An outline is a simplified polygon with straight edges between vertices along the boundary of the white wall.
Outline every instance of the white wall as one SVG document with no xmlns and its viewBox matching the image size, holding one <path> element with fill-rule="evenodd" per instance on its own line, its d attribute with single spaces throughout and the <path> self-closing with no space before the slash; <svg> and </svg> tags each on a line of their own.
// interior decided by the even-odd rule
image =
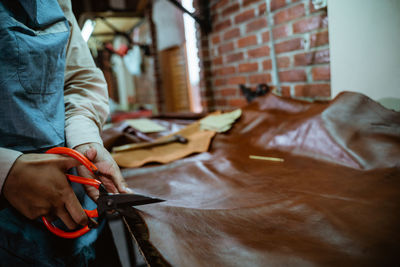
<svg viewBox="0 0 400 267">
<path fill-rule="evenodd" d="M 330 40 L 331 74 L 332 97 L 345 90 L 361 92 L 376 100 L 384 98 L 400 98 L 400 0 L 328 0 L 329 36 Z"/>
<path fill-rule="evenodd" d="M 156 25 L 158 49 L 159 51 L 175 46 L 181 46 L 184 42 L 184 35 L 182 11 L 178 10 L 176 6 L 165 0 L 159 0 L 154 2 L 153 19 Z"/>
</svg>

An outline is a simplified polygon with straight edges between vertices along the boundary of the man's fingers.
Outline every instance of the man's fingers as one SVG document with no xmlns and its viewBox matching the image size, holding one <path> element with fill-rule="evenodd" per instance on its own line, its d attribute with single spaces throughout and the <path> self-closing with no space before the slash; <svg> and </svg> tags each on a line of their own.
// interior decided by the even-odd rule
<svg viewBox="0 0 400 267">
<path fill-rule="evenodd" d="M 93 178 L 94 180 L 94 176 L 92 172 L 88 170 L 85 166 L 82 165 L 77 168 L 79 175 L 80 176 L 88 178 Z"/>
<path fill-rule="evenodd" d="M 110 193 L 127 193 L 130 191 L 127 187 L 122 176 L 118 166 L 110 154 L 101 144 L 95 143 L 85 143 L 74 148 L 83 153 L 88 159 L 94 163 L 101 173 L 100 178 L 104 185 Z M 82 169 L 79 169 L 80 176 L 85 173 Z"/>
<path fill-rule="evenodd" d="M 120 193 L 128 193 L 128 190 L 127 185 L 119 170 L 117 170 L 115 171 L 114 180 L 115 185 L 116 183 L 117 188 Z"/>
<path fill-rule="evenodd" d="M 97 150 L 94 148 L 92 147 L 87 150 L 86 151 L 84 155 L 91 161 L 94 161 L 97 155 Z"/>
<path fill-rule="evenodd" d="M 63 158 L 61 162 L 60 163 L 62 168 L 65 170 L 71 169 L 71 168 L 79 166 L 83 164 L 81 163 L 77 160 L 69 156 L 62 156 Z"/>
<path fill-rule="evenodd" d="M 71 189 L 65 197 L 65 207 L 69 214 L 72 219 L 73 219 L 74 223 L 81 225 L 87 225 L 88 221 L 88 218 L 75 194 L 72 189 Z"/>
<path fill-rule="evenodd" d="M 77 225 L 74 221 L 70 215 L 64 207 L 63 207 L 56 210 L 56 214 L 70 230 L 76 229 Z"/>
<path fill-rule="evenodd" d="M 49 214 L 44 216 L 49 222 L 55 221 L 57 218 L 57 216 L 53 214 Z"/>
<path fill-rule="evenodd" d="M 93 187 L 88 185 L 84 185 L 86 192 L 90 198 L 94 201 L 98 201 L 97 200 L 99 196 L 99 190 Z"/>
</svg>

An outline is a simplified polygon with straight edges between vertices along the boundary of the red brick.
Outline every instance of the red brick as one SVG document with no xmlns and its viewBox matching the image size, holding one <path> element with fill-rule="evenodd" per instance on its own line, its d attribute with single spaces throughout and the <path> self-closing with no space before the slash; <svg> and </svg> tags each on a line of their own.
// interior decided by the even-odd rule
<svg viewBox="0 0 400 267">
<path fill-rule="evenodd" d="M 203 59 L 202 62 L 203 69 L 207 69 L 211 67 L 211 62 L 212 61 Z"/>
<path fill-rule="evenodd" d="M 264 73 L 262 74 L 258 74 L 250 76 L 249 79 L 251 84 L 269 83 L 271 82 L 271 75 L 268 73 Z"/>
<path fill-rule="evenodd" d="M 214 82 L 214 86 L 221 86 L 226 84 L 226 79 L 215 79 Z"/>
<path fill-rule="evenodd" d="M 239 72 L 243 73 L 244 72 L 251 72 L 258 71 L 258 63 L 244 63 L 239 65 Z"/>
<path fill-rule="evenodd" d="M 232 42 L 228 43 L 227 43 L 219 46 L 218 49 L 219 54 L 224 54 L 230 52 L 234 50 L 234 43 Z"/>
<path fill-rule="evenodd" d="M 291 96 L 291 92 L 289 91 L 291 91 L 289 86 L 281 86 L 281 95 L 284 97 L 289 97 Z"/>
<path fill-rule="evenodd" d="M 257 37 L 256 35 L 252 35 L 252 36 L 245 37 L 238 40 L 238 47 L 241 48 L 250 46 L 258 44 L 257 43 Z"/>
<path fill-rule="evenodd" d="M 329 36 L 328 31 L 324 31 L 324 32 L 315 33 L 310 36 L 310 45 L 311 47 L 315 47 L 325 45 L 329 43 Z"/>
<path fill-rule="evenodd" d="M 318 15 L 313 17 L 307 18 L 294 23 L 293 26 L 293 33 L 303 33 L 318 29 L 326 28 L 328 24 L 328 20 L 327 16 Z"/>
<path fill-rule="evenodd" d="M 329 63 L 330 61 L 329 49 L 325 49 L 325 50 L 316 51 L 303 54 L 298 54 L 294 56 L 294 65 L 297 66 L 303 66 L 317 64 L 325 63 Z"/>
<path fill-rule="evenodd" d="M 204 93 L 204 97 L 211 98 L 212 98 L 214 94 L 213 95 L 213 91 L 209 90 L 210 89 L 207 89 L 212 87 L 212 83 L 208 82 L 206 86 L 208 86 L 208 87 L 205 92 Z"/>
<path fill-rule="evenodd" d="M 209 50 L 207 49 L 202 49 L 201 52 L 201 56 L 205 58 L 208 57 L 209 57 L 210 53 L 209 55 Z"/>
<path fill-rule="evenodd" d="M 216 99 L 215 102 L 216 105 L 220 106 L 224 106 L 228 103 L 227 102 L 225 98 L 219 98 L 221 99 Z"/>
<path fill-rule="evenodd" d="M 266 28 L 267 26 L 267 21 L 265 17 L 262 17 L 258 19 L 247 24 L 246 27 L 246 32 L 250 32 Z"/>
<path fill-rule="evenodd" d="M 244 56 L 242 52 L 239 53 L 231 54 L 226 57 L 226 62 L 229 63 L 230 63 L 242 60 L 244 59 Z"/>
<path fill-rule="evenodd" d="M 229 40 L 240 36 L 240 30 L 239 28 L 235 28 L 230 30 L 229 30 L 226 32 L 225 33 L 223 37 L 224 37 L 224 40 Z"/>
<path fill-rule="evenodd" d="M 295 88 L 295 96 L 300 97 L 321 97 L 325 98 L 330 97 L 331 92 L 330 85 L 331 84 L 304 84 L 302 85 L 296 85 Z"/>
<path fill-rule="evenodd" d="M 292 82 L 307 81 L 307 78 L 305 70 L 301 69 L 302 70 L 299 69 L 295 70 L 291 70 L 283 71 L 279 72 L 279 76 L 280 82 Z"/>
<path fill-rule="evenodd" d="M 270 35 L 269 31 L 265 31 L 267 32 L 262 33 L 262 39 L 263 43 L 266 43 L 270 41 Z"/>
<path fill-rule="evenodd" d="M 213 25 L 214 24 L 217 23 L 220 17 L 217 13 L 215 15 L 214 13 L 211 17 L 211 21 Z"/>
<path fill-rule="evenodd" d="M 200 43 L 202 47 L 207 47 L 209 43 L 209 40 L 207 38 L 203 38 L 205 39 L 202 39 Z"/>
<path fill-rule="evenodd" d="M 216 2 L 216 5 L 215 3 L 212 7 L 211 5 L 211 10 L 213 10 L 215 12 L 219 10 L 219 9 L 227 4 L 228 4 L 229 0 L 220 0 Z"/>
<path fill-rule="evenodd" d="M 270 5 L 271 11 L 275 11 L 275 10 L 283 7 L 286 6 L 286 0 L 272 0 Z"/>
<path fill-rule="evenodd" d="M 275 25 L 281 24 L 281 23 L 285 22 L 301 17 L 305 15 L 305 11 L 303 3 L 298 5 L 294 6 L 283 10 L 278 12 L 274 15 L 274 21 Z"/>
<path fill-rule="evenodd" d="M 223 62 L 223 58 L 221 57 L 216 57 L 218 58 L 214 58 L 212 61 L 212 64 L 215 65 L 221 65 Z"/>
<path fill-rule="evenodd" d="M 312 76 L 314 81 L 329 81 L 330 79 L 330 67 L 328 64 L 327 66 L 323 66 L 315 67 L 312 69 Z"/>
<path fill-rule="evenodd" d="M 211 77 L 213 76 L 213 72 L 210 70 L 209 69 L 205 70 L 204 69 L 203 67 L 202 74 L 203 75 L 205 76 L 203 77 L 208 77 L 206 78 Z"/>
<path fill-rule="evenodd" d="M 210 102 L 209 100 L 206 100 L 202 98 L 201 103 L 201 104 L 204 110 L 205 108 L 207 111 L 207 107 Z"/>
<path fill-rule="evenodd" d="M 246 99 L 242 98 L 231 98 L 233 99 L 228 99 L 228 105 L 232 107 L 243 107 L 248 104 L 247 103 Z"/>
<path fill-rule="evenodd" d="M 263 70 L 272 70 L 272 63 L 270 59 L 266 60 L 262 62 L 263 66 Z"/>
<path fill-rule="evenodd" d="M 219 23 L 215 24 L 214 30 L 218 32 L 219 31 L 221 31 L 231 26 L 231 22 L 228 18 L 228 20 L 223 21 Z"/>
<path fill-rule="evenodd" d="M 290 58 L 285 56 L 281 57 L 278 57 L 277 60 L 277 64 L 278 68 L 286 68 L 290 67 Z"/>
<path fill-rule="evenodd" d="M 259 13 L 257 14 L 262 15 L 266 15 L 267 9 L 266 3 L 265 2 L 261 4 L 260 3 L 258 10 L 259 8 Z"/>
<path fill-rule="evenodd" d="M 238 93 L 238 89 L 234 88 L 227 88 L 219 90 L 218 91 L 221 96 L 236 96 Z"/>
<path fill-rule="evenodd" d="M 296 39 L 292 39 L 275 44 L 275 51 L 277 54 L 286 52 L 298 50 L 303 48 L 303 45 L 302 38 L 294 38 Z"/>
<path fill-rule="evenodd" d="M 245 11 L 235 16 L 234 20 L 236 25 L 237 24 L 238 24 L 253 18 L 255 17 L 255 14 L 254 9 L 250 9 L 250 10 Z"/>
<path fill-rule="evenodd" d="M 211 40 L 212 40 L 212 44 L 215 44 L 213 45 L 220 43 L 221 40 L 219 35 L 214 35 L 216 36 L 213 36 Z"/>
<path fill-rule="evenodd" d="M 246 82 L 246 77 L 244 76 L 235 76 L 237 77 L 232 77 L 227 80 L 227 84 L 232 85 L 245 84 Z"/>
<path fill-rule="evenodd" d="M 249 50 L 247 52 L 249 58 L 256 58 L 269 56 L 270 52 L 270 50 L 269 46 L 264 46 L 255 49 Z"/>
<path fill-rule="evenodd" d="M 239 9 L 239 5 L 240 4 L 236 3 L 232 5 L 223 10 L 222 13 L 223 16 L 227 16 L 238 11 Z"/>
<path fill-rule="evenodd" d="M 275 40 L 283 38 L 288 36 L 289 34 L 289 32 L 288 25 L 283 25 L 281 26 L 275 27 L 272 32 Z"/>
<path fill-rule="evenodd" d="M 263 0 L 243 0 L 243 2 L 242 6 L 246 7 L 245 6 L 260 2 L 265 1 Z"/>
<path fill-rule="evenodd" d="M 223 76 L 232 74 L 236 73 L 236 68 L 233 66 L 229 66 L 231 67 L 224 67 L 216 70 L 215 73 L 216 75 Z"/>
<path fill-rule="evenodd" d="M 309 3 L 309 7 L 310 13 L 314 13 L 318 11 L 318 10 L 315 9 L 313 4 L 311 0 Z"/>
</svg>

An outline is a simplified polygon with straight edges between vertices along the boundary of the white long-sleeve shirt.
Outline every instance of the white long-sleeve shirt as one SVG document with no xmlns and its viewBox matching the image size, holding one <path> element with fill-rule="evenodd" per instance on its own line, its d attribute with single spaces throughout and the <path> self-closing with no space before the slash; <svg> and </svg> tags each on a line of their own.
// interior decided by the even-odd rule
<svg viewBox="0 0 400 267">
<path fill-rule="evenodd" d="M 108 102 L 107 86 L 102 72 L 95 65 L 86 43 L 83 39 L 77 22 L 72 12 L 70 0 L 58 0 L 59 3 L 69 23 L 71 30 L 67 46 L 66 55 L 66 63 L 64 87 L 65 119 L 65 131 L 66 145 L 71 148 L 84 143 L 93 142 L 102 143 L 100 135 L 100 130 L 106 119 L 109 111 Z M 9 172 L 17 158 L 22 154 L 21 152 L 4 148 L 0 148 L 0 193 Z"/>
</svg>

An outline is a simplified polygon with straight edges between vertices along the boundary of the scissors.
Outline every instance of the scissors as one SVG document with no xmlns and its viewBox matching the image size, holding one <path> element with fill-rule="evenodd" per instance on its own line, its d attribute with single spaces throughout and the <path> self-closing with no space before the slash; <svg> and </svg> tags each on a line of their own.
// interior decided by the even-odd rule
<svg viewBox="0 0 400 267">
<path fill-rule="evenodd" d="M 166 201 L 161 199 L 149 197 L 141 195 L 124 193 L 120 194 L 114 194 L 108 193 L 101 181 L 97 177 L 102 174 L 94 164 L 78 151 L 64 147 L 55 147 L 45 152 L 49 154 L 63 154 L 74 158 L 84 165 L 96 178 L 96 179 L 77 176 L 69 174 L 66 174 L 67 178 L 72 182 L 88 185 L 94 187 L 99 190 L 99 197 L 97 201 L 97 209 L 91 210 L 84 210 L 90 220 L 88 225 L 78 230 L 71 232 L 64 231 L 56 227 L 43 216 L 42 221 L 49 230 L 56 235 L 65 238 L 76 238 L 88 233 L 91 229 L 96 227 L 97 223 L 90 218 L 97 218 L 109 211 L 115 212 L 124 207 L 151 204 Z"/>
</svg>

